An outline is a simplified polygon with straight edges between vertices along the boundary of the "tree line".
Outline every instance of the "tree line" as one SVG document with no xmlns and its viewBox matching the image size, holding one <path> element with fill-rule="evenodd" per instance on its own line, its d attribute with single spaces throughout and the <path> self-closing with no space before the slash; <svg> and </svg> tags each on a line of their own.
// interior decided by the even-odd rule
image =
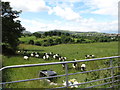
<svg viewBox="0 0 120 90">
<path fill-rule="evenodd" d="M 49 46 L 61 44 L 68 44 L 83 43 L 88 43 L 101 42 L 105 42 L 118 41 L 118 36 L 110 37 L 112 36 L 83 36 L 67 33 L 65 33 L 57 31 L 48 31 L 50 32 L 45 32 L 42 34 L 38 32 L 37 32 L 30 34 L 23 34 L 24 38 L 25 37 L 35 36 L 36 38 L 37 39 L 41 39 L 39 40 L 38 40 L 37 41 L 33 39 L 29 40 L 27 43 L 28 44 L 36 45 L 41 46 Z M 26 43 L 27 42 L 20 42 L 22 43 Z"/>
</svg>

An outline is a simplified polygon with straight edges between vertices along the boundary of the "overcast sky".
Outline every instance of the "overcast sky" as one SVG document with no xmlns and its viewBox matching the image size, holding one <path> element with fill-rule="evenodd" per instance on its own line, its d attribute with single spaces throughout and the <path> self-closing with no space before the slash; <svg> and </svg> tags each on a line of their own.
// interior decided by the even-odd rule
<svg viewBox="0 0 120 90">
<path fill-rule="evenodd" d="M 45 31 L 57 29 L 64 30 L 77 31 L 81 32 L 85 31 L 93 31 L 109 33 L 118 33 L 118 1 L 120 0 L 1 0 L 4 1 L 9 1 L 11 6 L 13 9 L 18 10 L 22 10 L 22 12 L 20 15 L 19 20 L 20 20 L 22 25 L 27 29 L 25 30 L 32 32 L 41 31 Z"/>
</svg>

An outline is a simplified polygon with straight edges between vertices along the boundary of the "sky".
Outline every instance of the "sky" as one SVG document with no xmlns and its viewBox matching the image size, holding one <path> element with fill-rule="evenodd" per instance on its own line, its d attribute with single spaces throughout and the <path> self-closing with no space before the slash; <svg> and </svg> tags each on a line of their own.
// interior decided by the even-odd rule
<svg viewBox="0 0 120 90">
<path fill-rule="evenodd" d="M 22 26 L 26 28 L 26 31 L 34 32 L 41 31 L 58 30 L 67 30 L 81 32 L 88 32 L 90 31 L 108 33 L 118 33 L 118 4 L 119 0 L 1 0 L 4 1 L 9 1 L 11 6 L 14 10 L 22 10 L 22 12 L 17 19 L 21 21 Z"/>
</svg>

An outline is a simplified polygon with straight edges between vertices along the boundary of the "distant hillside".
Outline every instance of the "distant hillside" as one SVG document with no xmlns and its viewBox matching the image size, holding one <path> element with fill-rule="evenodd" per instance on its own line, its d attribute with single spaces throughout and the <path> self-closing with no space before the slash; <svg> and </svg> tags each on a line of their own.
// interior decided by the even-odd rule
<svg viewBox="0 0 120 90">
<path fill-rule="evenodd" d="M 99 36 L 109 34 L 107 33 L 101 33 L 92 31 L 90 32 L 80 32 L 74 31 L 64 30 L 60 30 L 54 29 L 56 30 L 43 31 L 37 31 L 37 32 L 42 34 L 46 32 L 56 31 L 57 32 L 67 33 L 75 35 L 87 36 L 91 36 L 96 35 L 94 36 L 99 35 L 101 35 Z M 23 33 L 29 34 L 33 34 L 29 31 L 24 31 Z"/>
<path fill-rule="evenodd" d="M 26 30 L 21 33 L 25 34 L 32 34 L 30 31 L 26 31 Z"/>
</svg>

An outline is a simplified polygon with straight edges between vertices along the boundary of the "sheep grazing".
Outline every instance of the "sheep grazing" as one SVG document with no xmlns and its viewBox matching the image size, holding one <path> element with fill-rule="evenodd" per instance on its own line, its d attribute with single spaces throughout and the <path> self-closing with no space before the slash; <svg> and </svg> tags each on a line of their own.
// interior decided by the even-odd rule
<svg viewBox="0 0 120 90">
<path fill-rule="evenodd" d="M 19 53 L 22 51 L 17 51 Z"/>
<path fill-rule="evenodd" d="M 54 54 L 53 56 L 54 60 L 56 57 Z"/>
<path fill-rule="evenodd" d="M 86 65 L 84 64 L 81 65 L 81 70 L 84 71 L 85 71 L 86 67 Z"/>
<path fill-rule="evenodd" d="M 56 54 L 54 55 L 53 56 L 54 59 L 59 59 L 60 55 L 59 57 L 59 54 Z"/>
<path fill-rule="evenodd" d="M 64 61 L 68 58 L 65 57 L 59 57 L 59 61 Z"/>
<path fill-rule="evenodd" d="M 85 55 L 85 59 L 86 59 L 90 58 L 90 55 Z"/>
<path fill-rule="evenodd" d="M 43 56 L 44 61 L 46 58 L 46 56 Z"/>
<path fill-rule="evenodd" d="M 32 58 L 33 56 L 34 58 L 35 53 L 33 52 L 30 54 Z"/>
<path fill-rule="evenodd" d="M 65 64 L 62 64 L 62 67 L 65 68 Z"/>
<path fill-rule="evenodd" d="M 47 55 L 43 56 L 44 61 L 45 60 L 48 60 L 49 59 L 49 55 Z"/>
<path fill-rule="evenodd" d="M 35 52 L 35 54 L 38 54 L 38 52 Z"/>
<path fill-rule="evenodd" d="M 91 58 L 95 58 L 95 55 L 90 55 Z"/>
<path fill-rule="evenodd" d="M 64 57 L 64 61 L 65 60 L 68 58 Z"/>
<path fill-rule="evenodd" d="M 53 52 L 51 52 L 50 51 L 49 56 L 53 56 Z"/>
<path fill-rule="evenodd" d="M 23 60 L 29 60 L 29 57 L 27 56 L 22 57 L 25 59 Z"/>
<path fill-rule="evenodd" d="M 77 63 L 75 62 L 72 64 L 72 66 L 75 70 L 77 67 Z M 75 60 L 77 59 L 73 60 L 74 61 L 77 61 Z"/>
<path fill-rule="evenodd" d="M 85 55 L 86 60 L 87 59 L 91 58 L 95 58 L 95 55 Z"/>
<path fill-rule="evenodd" d="M 37 58 L 39 58 L 39 55 L 37 54 L 34 56 Z"/>
</svg>

